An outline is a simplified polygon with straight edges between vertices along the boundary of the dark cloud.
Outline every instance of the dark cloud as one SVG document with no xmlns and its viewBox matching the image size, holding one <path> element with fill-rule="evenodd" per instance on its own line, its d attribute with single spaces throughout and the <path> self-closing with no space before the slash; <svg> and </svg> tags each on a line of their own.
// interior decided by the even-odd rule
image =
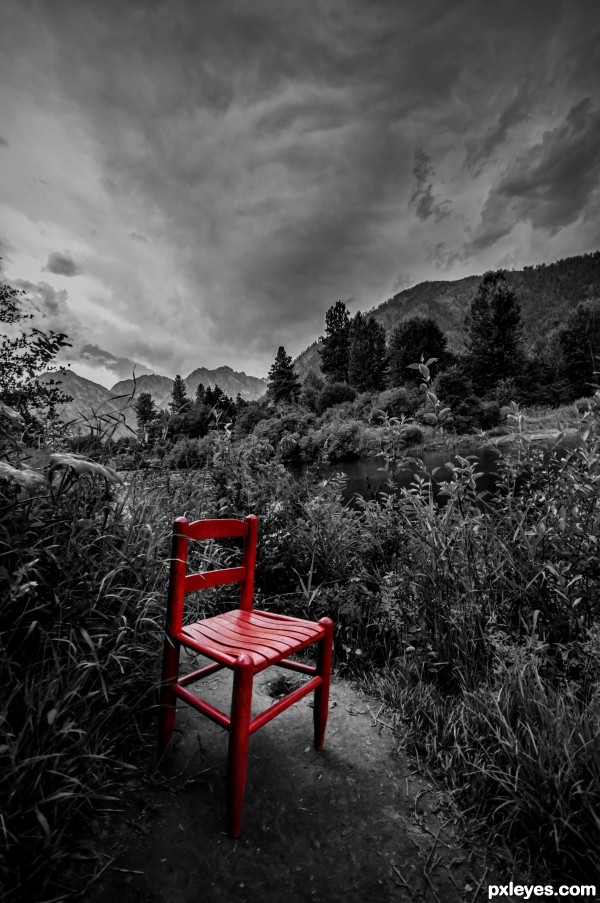
<svg viewBox="0 0 600 903">
<path fill-rule="evenodd" d="M 567 110 L 597 88 L 600 16 L 590 16 L 588 0 L 505 0 L 497 5 L 475 0 L 368 0 L 307 0 L 303 3 L 178 0 L 53 0 L 9 0 L 0 40 L 0 75 L 18 99 L 28 95 L 57 122 L 76 123 L 73 138 L 90 181 L 64 191 L 65 222 L 56 221 L 62 246 L 86 224 L 86 275 L 97 282 L 111 323 L 124 322 L 115 350 L 176 372 L 180 356 L 210 355 L 243 369 L 245 359 L 271 361 L 279 343 L 298 351 L 323 330 L 324 311 L 339 298 L 351 296 L 365 309 L 391 284 L 428 278 L 440 268 L 451 274 L 458 259 L 456 234 L 470 227 L 468 253 L 478 255 L 522 221 L 547 235 L 580 214 L 595 183 L 590 141 L 597 136 L 591 107 L 551 130 L 557 110 Z M 98 349 L 85 353 L 113 368 L 120 359 Z M 58 193 L 58 171 L 35 166 L 32 174 L 48 176 Z M 51 255 L 48 271 L 71 274 Z M 474 256 L 475 272 L 484 269 Z"/>
<path fill-rule="evenodd" d="M 68 252 L 52 252 L 49 256 L 46 264 L 42 269 L 56 275 L 60 275 L 69 277 L 73 277 L 81 272 L 81 268 L 72 258 Z"/>
<path fill-rule="evenodd" d="M 416 215 L 420 220 L 424 221 L 432 217 L 436 223 L 451 214 L 452 204 L 449 199 L 441 200 L 436 200 L 433 193 L 433 180 L 435 173 L 429 155 L 421 148 L 416 148 L 414 156 L 414 166 L 413 171 L 415 186 L 409 202 L 409 207 L 414 209 Z"/>
<path fill-rule="evenodd" d="M 65 290 L 57 290 L 45 282 L 34 283 L 27 280 L 14 280 L 15 287 L 25 292 L 29 304 L 43 317 L 51 321 L 48 328 L 65 332 L 71 317 L 67 302 L 69 297 Z"/>
<path fill-rule="evenodd" d="M 560 125 L 544 133 L 542 140 L 525 151 L 503 174 L 488 196 L 482 211 L 481 222 L 465 249 L 466 255 L 488 247 L 507 234 L 520 222 L 526 222 L 553 235 L 579 219 L 583 214 L 600 185 L 600 108 L 594 107 L 590 98 L 586 97 L 572 107 Z"/>
<path fill-rule="evenodd" d="M 1 135 L 0 136 L 0 147 L 8 147 L 10 146 L 8 141 Z"/>
<path fill-rule="evenodd" d="M 527 119 L 531 112 L 532 102 L 532 92 L 530 83 L 528 81 L 518 86 L 513 97 L 501 110 L 493 124 L 489 126 L 482 139 L 476 138 L 468 141 L 464 167 L 476 175 L 481 172 L 485 163 L 504 142 L 510 130 L 515 126 Z"/>
<path fill-rule="evenodd" d="M 138 376 L 153 372 L 140 363 L 125 357 L 118 357 L 94 344 L 85 343 L 78 349 L 78 355 L 82 361 L 93 366 L 102 367 L 112 372 L 120 379 L 132 378 L 134 374 Z"/>
<path fill-rule="evenodd" d="M 446 242 L 441 241 L 432 246 L 427 246 L 427 258 L 434 266 L 436 270 L 444 271 L 448 271 L 454 262 L 460 259 L 460 253 L 455 250 L 448 248 Z"/>
</svg>

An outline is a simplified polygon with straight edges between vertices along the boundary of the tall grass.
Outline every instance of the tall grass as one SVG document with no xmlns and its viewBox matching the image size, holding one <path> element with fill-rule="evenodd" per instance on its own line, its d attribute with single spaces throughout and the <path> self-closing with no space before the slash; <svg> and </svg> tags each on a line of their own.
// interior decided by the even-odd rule
<svg viewBox="0 0 600 903">
<path fill-rule="evenodd" d="M 79 817 L 114 805 L 112 800 L 140 745 L 140 733 L 148 729 L 153 705 L 163 621 L 163 606 L 171 519 L 184 503 L 191 505 L 198 486 L 180 479 L 175 488 L 165 479 L 152 483 L 145 475 L 133 475 L 127 487 L 109 487 L 104 476 L 84 469 L 80 475 L 73 474 L 67 489 L 50 483 L 29 489 L 13 483 L 0 483 L 0 580 L 3 600 L 0 612 L 0 844 L 0 881 L 8 900 L 36 900 L 61 894 L 65 862 L 73 858 L 73 827 Z"/>
<path fill-rule="evenodd" d="M 464 459 L 447 471 L 444 505 L 435 504 L 426 479 L 378 501 L 346 506 L 342 499 L 343 479 L 294 481 L 257 439 L 236 445 L 223 433 L 210 437 L 207 466 L 201 471 L 133 473 L 121 484 L 107 482 L 110 474 L 67 461 L 52 482 L 40 462 L 36 466 L 46 480 L 27 487 L 26 461 L 10 458 L 20 477 L 0 483 L 0 582 L 4 600 L 0 614 L 0 718 L 1 877 L 10 902 L 67 897 L 63 865 L 72 854 L 78 818 L 111 805 L 130 767 L 152 751 L 150 726 L 158 678 L 171 521 L 174 516 L 243 516 L 252 510 L 261 518 L 256 604 L 317 619 L 326 612 L 335 618 L 338 667 L 351 673 L 363 673 L 404 720 L 406 745 L 452 786 L 462 807 L 499 836 L 520 846 L 524 855 L 542 855 L 545 868 L 561 877 L 591 876 L 600 865 L 600 748 L 600 569 L 597 563 L 600 455 L 592 426 L 583 423 L 578 447 L 553 454 L 526 443 L 500 460 L 501 476 L 494 496 L 479 494 L 475 464 Z"/>
</svg>

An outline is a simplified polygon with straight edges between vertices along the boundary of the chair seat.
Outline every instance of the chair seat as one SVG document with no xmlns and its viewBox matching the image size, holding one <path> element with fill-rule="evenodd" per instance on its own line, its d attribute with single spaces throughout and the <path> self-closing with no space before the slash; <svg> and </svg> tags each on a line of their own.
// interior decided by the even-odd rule
<svg viewBox="0 0 600 903">
<path fill-rule="evenodd" d="M 182 643 L 210 656 L 211 652 L 231 656 L 232 666 L 240 653 L 247 653 L 251 658 L 256 672 L 324 638 L 325 629 L 322 623 L 307 621 L 287 616 L 261 612 L 254 609 L 250 611 L 235 610 L 226 612 L 183 627 L 179 638 Z"/>
</svg>

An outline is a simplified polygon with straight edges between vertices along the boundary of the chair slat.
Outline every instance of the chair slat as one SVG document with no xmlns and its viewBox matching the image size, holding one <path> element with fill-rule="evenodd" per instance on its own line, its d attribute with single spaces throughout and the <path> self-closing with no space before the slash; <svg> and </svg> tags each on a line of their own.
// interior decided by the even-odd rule
<svg viewBox="0 0 600 903">
<path fill-rule="evenodd" d="M 193 522 L 179 525 L 178 532 L 183 534 L 194 540 L 211 539 L 246 536 L 248 532 L 248 525 L 246 521 L 235 519 L 210 519 L 208 520 L 200 520 Z"/>
<path fill-rule="evenodd" d="M 214 587 L 243 581 L 245 574 L 245 568 L 242 566 L 233 568 L 221 569 L 187 575 L 184 581 L 184 592 L 189 593 Z"/>
<path fill-rule="evenodd" d="M 251 655 L 257 653 L 263 658 L 267 660 L 273 659 L 287 652 L 287 648 L 277 649 L 257 641 L 252 643 L 246 642 L 237 637 L 228 635 L 223 631 L 211 629 L 204 624 L 196 624 L 185 627 L 182 632 L 184 636 L 188 636 L 200 643 L 205 642 L 216 646 L 231 655 L 240 652 L 247 652 Z"/>
<path fill-rule="evenodd" d="M 281 639 L 274 639 L 232 628 L 222 621 L 211 624 L 201 624 L 200 628 L 203 633 L 217 641 L 233 646 L 244 651 L 252 651 L 256 649 L 266 649 L 279 653 L 286 653 L 290 648 L 292 637 L 286 642 Z"/>
</svg>

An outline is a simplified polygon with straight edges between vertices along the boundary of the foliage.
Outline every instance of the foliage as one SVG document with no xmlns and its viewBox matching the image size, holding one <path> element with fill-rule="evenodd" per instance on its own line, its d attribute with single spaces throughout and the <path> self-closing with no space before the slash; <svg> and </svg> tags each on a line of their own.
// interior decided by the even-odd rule
<svg viewBox="0 0 600 903">
<path fill-rule="evenodd" d="M 183 378 L 178 373 L 175 377 L 171 395 L 171 400 L 169 404 L 169 408 L 174 415 L 182 415 L 188 412 L 191 405 Z"/>
<path fill-rule="evenodd" d="M 34 409 L 45 408 L 53 410 L 55 406 L 70 400 L 51 379 L 41 383 L 38 378 L 42 372 L 48 371 L 52 361 L 61 348 L 69 345 L 65 334 L 52 331 L 44 332 L 36 328 L 23 329 L 22 324 L 33 318 L 33 314 L 27 314 L 22 311 L 20 298 L 25 294 L 0 281 L 0 320 L 14 335 L 4 334 L 0 337 L 0 400 L 30 421 Z"/>
<path fill-rule="evenodd" d="M 202 440 L 186 437 L 182 437 L 172 444 L 163 459 L 163 466 L 170 469 L 191 469 L 204 467 L 208 460 L 207 449 L 207 445 Z"/>
<path fill-rule="evenodd" d="M 311 368 L 308 372 L 302 384 L 302 388 L 300 398 L 301 403 L 311 411 L 316 412 L 318 407 L 317 402 L 318 397 L 324 385 L 324 381 Z"/>
<path fill-rule="evenodd" d="M 385 329 L 375 319 L 372 315 L 363 316 L 359 311 L 351 321 L 349 336 L 348 381 L 358 392 L 368 392 L 381 391 L 385 386 L 388 360 L 387 355 Z"/>
<path fill-rule="evenodd" d="M 332 383 L 344 383 L 349 381 L 350 327 L 350 317 L 344 302 L 339 301 L 326 311 L 326 335 L 321 338 L 322 345 L 320 350 L 321 360 L 321 371 Z"/>
<path fill-rule="evenodd" d="M 280 346 L 276 355 L 275 360 L 269 371 L 268 380 L 268 394 L 276 404 L 285 403 L 289 403 L 297 401 L 300 393 L 300 383 L 294 369 L 291 357 L 286 352 L 284 347 Z"/>
<path fill-rule="evenodd" d="M 347 401 L 351 401 L 355 398 L 356 394 L 355 390 L 345 382 L 326 382 L 316 399 L 316 409 L 318 414 L 322 414 L 329 408 Z"/>
<path fill-rule="evenodd" d="M 481 393 L 485 393 L 494 388 L 499 380 L 519 374 L 522 365 L 521 334 L 522 330 L 520 306 L 513 291 L 508 287 L 504 273 L 500 271 L 488 271 L 484 276 L 473 299 L 465 325 L 467 334 L 468 362 L 474 386 Z"/>
<path fill-rule="evenodd" d="M 438 365 L 438 369 L 445 367 L 448 356 L 448 340 L 433 317 L 415 316 L 404 320 L 395 327 L 391 334 L 389 344 L 390 370 L 390 384 L 394 387 L 403 386 L 410 381 L 417 379 L 416 375 L 408 369 L 410 364 L 416 359 L 436 358 Z"/>
<path fill-rule="evenodd" d="M 568 400 L 590 393 L 592 385 L 596 379 L 595 374 L 600 368 L 600 299 L 578 304 L 558 333 L 558 340 L 562 354 L 563 371 L 571 390 L 571 396 Z"/>
<path fill-rule="evenodd" d="M 241 438 L 251 433 L 257 424 L 264 420 L 269 419 L 272 413 L 263 401 L 253 401 L 246 404 L 246 405 L 236 419 L 234 432 L 236 438 Z"/>
<path fill-rule="evenodd" d="M 422 401 L 422 391 L 417 387 L 399 387 L 386 390 L 378 395 L 374 403 L 375 408 L 384 411 L 392 417 L 413 416 L 420 406 Z M 445 399 L 446 396 L 442 394 Z"/>
<path fill-rule="evenodd" d="M 138 428 L 138 433 L 143 442 L 147 442 L 148 436 L 148 426 L 156 419 L 157 415 L 155 404 L 150 393 L 142 392 L 134 406 Z"/>
</svg>

